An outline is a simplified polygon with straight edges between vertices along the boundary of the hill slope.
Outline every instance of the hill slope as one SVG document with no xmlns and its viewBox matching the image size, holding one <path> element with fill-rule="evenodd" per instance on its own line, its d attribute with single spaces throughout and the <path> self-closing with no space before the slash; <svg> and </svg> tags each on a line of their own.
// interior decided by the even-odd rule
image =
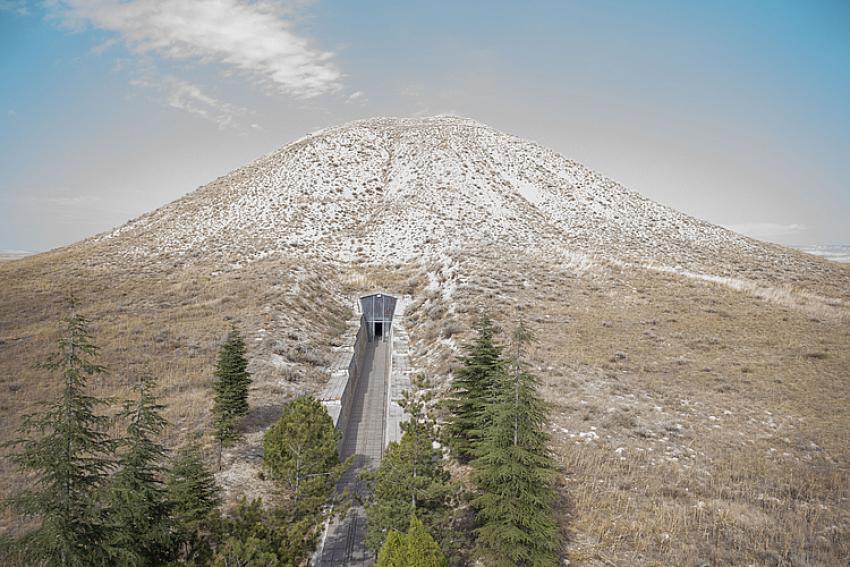
<svg viewBox="0 0 850 567">
<path fill-rule="evenodd" d="M 259 436 L 291 396 L 320 389 L 350 313 L 351 296 L 377 288 L 414 295 L 409 324 L 413 363 L 446 387 L 454 356 L 477 309 L 487 309 L 507 328 L 519 316 L 528 321 L 539 337 L 532 358 L 553 408 L 553 450 L 563 467 L 561 511 L 573 564 L 684 564 L 695 561 L 741 564 L 841 564 L 850 550 L 850 495 L 845 480 L 850 470 L 850 388 L 846 382 L 850 366 L 850 268 L 747 238 L 659 205 L 549 150 L 465 119 L 439 117 L 424 119 L 372 119 L 326 130 L 295 142 L 115 230 L 61 250 L 0 265 L 0 387 L 11 394 L 2 399 L 2 438 L 7 439 L 21 414 L 51 392 L 53 382 L 30 365 L 51 348 L 63 291 L 73 288 L 96 323 L 112 377 L 96 385 L 101 393 L 122 396 L 137 369 L 145 367 L 161 377 L 177 444 L 208 430 L 209 388 L 217 343 L 232 321 L 248 335 L 255 382 L 245 444 L 228 454 L 222 479 L 231 495 L 264 489 L 255 476 Z M 3 461 L 4 491 L 20 483 Z"/>
<path fill-rule="evenodd" d="M 222 255 L 233 245 L 243 246 L 239 252 L 248 259 L 291 247 L 314 248 L 338 261 L 348 261 L 367 256 L 376 260 L 403 260 L 442 249 L 447 241 L 473 242 L 501 240 L 504 245 L 540 248 L 564 248 L 644 261 L 650 259 L 694 268 L 715 263 L 718 253 L 750 254 L 770 263 L 770 254 L 782 256 L 778 249 L 748 239 L 659 205 L 580 165 L 538 145 L 499 132 L 468 119 L 441 117 L 425 119 L 376 119 L 361 121 L 312 134 L 229 174 L 174 203 L 141 218 L 112 233 L 108 237 L 131 234 L 140 238 L 135 254 L 165 253 L 185 255 L 201 247 L 206 254 Z M 433 234 L 431 246 L 421 247 L 422 234 Z M 360 250 L 345 238 L 361 238 Z"/>
</svg>

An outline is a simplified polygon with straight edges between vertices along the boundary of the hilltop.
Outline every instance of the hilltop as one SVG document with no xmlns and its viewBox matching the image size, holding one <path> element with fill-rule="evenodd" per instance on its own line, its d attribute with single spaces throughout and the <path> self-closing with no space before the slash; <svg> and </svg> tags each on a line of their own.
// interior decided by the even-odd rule
<svg viewBox="0 0 850 567">
<path fill-rule="evenodd" d="M 19 418 L 54 387 L 31 365 L 52 348 L 63 292 L 73 289 L 96 328 L 112 376 L 95 385 L 101 394 L 122 396 L 136 371 L 145 366 L 161 378 L 175 445 L 208 432 L 212 363 L 219 340 L 232 321 L 246 333 L 255 380 L 246 444 L 228 454 L 222 479 L 231 496 L 263 488 L 253 473 L 259 434 L 293 395 L 320 391 L 351 313 L 351 297 L 377 288 L 414 297 L 408 312 L 412 364 L 444 389 L 474 313 L 485 308 L 508 330 L 517 318 L 526 320 L 539 339 L 531 357 L 553 411 L 553 451 L 561 467 L 561 513 L 572 564 L 684 564 L 688 563 L 840 564 L 850 551 L 850 503 L 846 479 L 850 471 L 850 352 L 850 268 L 782 247 L 753 240 L 658 204 L 544 147 L 461 117 L 414 119 L 371 118 L 308 135 L 123 226 L 68 247 L 0 265 L 0 379 L 3 440 L 7 439 Z M 2 491 L 14 490 L 18 482 L 4 459 Z"/>
</svg>

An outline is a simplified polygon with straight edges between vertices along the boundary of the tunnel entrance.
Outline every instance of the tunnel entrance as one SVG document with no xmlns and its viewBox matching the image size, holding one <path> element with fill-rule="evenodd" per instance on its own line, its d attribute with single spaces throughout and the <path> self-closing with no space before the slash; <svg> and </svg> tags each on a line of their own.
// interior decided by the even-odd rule
<svg viewBox="0 0 850 567">
<path fill-rule="evenodd" d="M 397 300 L 397 298 L 392 296 L 380 293 L 367 295 L 360 298 L 361 311 L 366 328 L 368 329 L 369 341 L 379 340 L 386 341 L 387 337 L 391 336 L 392 322 Z"/>
</svg>

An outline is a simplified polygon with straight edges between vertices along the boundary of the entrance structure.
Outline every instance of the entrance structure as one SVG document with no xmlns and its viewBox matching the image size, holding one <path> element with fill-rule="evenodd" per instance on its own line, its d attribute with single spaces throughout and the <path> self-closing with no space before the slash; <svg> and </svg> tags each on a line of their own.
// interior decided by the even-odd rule
<svg viewBox="0 0 850 567">
<path fill-rule="evenodd" d="M 362 468 L 373 469 L 378 466 L 386 445 L 395 434 L 403 415 L 391 383 L 394 365 L 393 346 L 393 319 L 396 309 L 397 298 L 383 293 L 376 293 L 359 298 L 361 316 L 348 368 L 334 373 L 322 398 L 342 435 L 339 451 L 341 459 L 352 458 L 352 467 L 345 472 L 336 489 L 341 493 L 347 490 L 357 500 L 365 499 L 367 487 L 358 475 Z M 366 514 L 362 504 L 354 504 L 345 517 L 334 519 L 327 527 L 313 564 L 319 567 L 368 567 L 374 565 L 374 556 L 365 547 Z M 403 324 L 398 329 L 404 336 Z"/>
<path fill-rule="evenodd" d="M 391 336 L 391 325 L 396 306 L 397 299 L 389 295 L 379 293 L 360 297 L 360 303 L 362 315 L 367 328 L 370 341 L 378 340 L 385 341 Z"/>
</svg>

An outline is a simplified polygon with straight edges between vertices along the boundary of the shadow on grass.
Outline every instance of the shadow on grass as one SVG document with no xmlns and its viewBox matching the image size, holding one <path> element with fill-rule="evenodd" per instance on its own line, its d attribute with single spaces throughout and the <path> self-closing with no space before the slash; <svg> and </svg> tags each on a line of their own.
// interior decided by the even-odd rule
<svg viewBox="0 0 850 567">
<path fill-rule="evenodd" d="M 262 406 L 252 406 L 249 410 L 249 412 L 243 421 L 242 427 L 242 431 L 247 434 L 255 433 L 263 430 L 269 427 L 281 416 L 283 408 L 283 404 L 273 404 Z"/>
</svg>

